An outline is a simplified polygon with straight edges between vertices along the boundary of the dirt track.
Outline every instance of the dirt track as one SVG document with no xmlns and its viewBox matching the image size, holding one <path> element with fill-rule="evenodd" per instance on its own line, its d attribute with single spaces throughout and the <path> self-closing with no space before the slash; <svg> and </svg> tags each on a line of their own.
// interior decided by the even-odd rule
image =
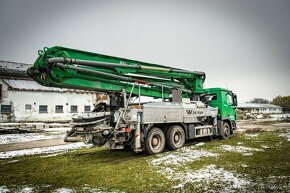
<svg viewBox="0 0 290 193">
<path fill-rule="evenodd" d="M 273 123 L 258 121 L 238 121 L 237 124 L 237 131 L 240 132 L 255 130 L 260 130 L 269 131 L 277 129 L 286 128 L 290 128 L 290 123 Z"/>
<path fill-rule="evenodd" d="M 18 143 L 4 144 L 0 145 L 0 152 L 3 152 L 17 150 L 28 149 L 40 147 L 44 147 L 60 145 L 66 144 L 63 140 L 63 138 L 57 138 L 55 139 L 48 139 L 35 141 L 23 142 Z"/>
</svg>

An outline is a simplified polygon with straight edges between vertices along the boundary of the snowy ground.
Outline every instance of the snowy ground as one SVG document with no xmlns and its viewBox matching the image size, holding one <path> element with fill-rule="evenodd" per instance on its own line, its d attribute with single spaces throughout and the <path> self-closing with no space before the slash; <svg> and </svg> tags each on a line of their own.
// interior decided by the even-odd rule
<svg viewBox="0 0 290 193">
<path fill-rule="evenodd" d="M 10 151 L 4 152 L 0 152 L 0 159 L 5 159 L 10 158 L 27 155 L 50 154 L 59 155 L 54 153 L 64 153 L 70 150 L 78 149 L 83 148 L 89 148 L 92 146 L 90 145 L 84 144 L 83 142 L 79 142 L 77 143 L 71 143 L 63 145 L 54 146 L 48 147 L 36 148 L 20 150 Z"/>
<path fill-rule="evenodd" d="M 212 149 L 208 150 L 203 149 L 204 142 L 193 146 L 188 146 L 172 152 L 167 152 L 162 154 L 156 155 L 154 159 L 149 160 L 148 163 L 157 173 L 172 181 L 172 191 L 184 191 L 193 189 L 197 190 L 198 189 L 202 192 L 247 192 L 250 190 L 263 191 L 267 189 L 275 191 L 284 190 L 290 190 L 290 183 L 280 186 L 275 185 L 279 180 L 284 179 L 286 182 L 290 177 L 288 176 L 271 176 L 262 178 L 254 181 L 247 175 L 243 173 L 240 173 L 234 170 L 229 171 L 214 164 L 210 164 L 195 168 L 195 163 L 200 164 L 200 161 L 206 159 L 208 163 L 218 159 L 224 154 L 222 153 L 231 152 L 240 154 L 243 156 L 251 157 L 258 152 L 266 152 L 271 146 L 262 144 L 259 146 L 262 148 L 255 148 L 246 146 L 243 142 L 238 142 L 237 145 L 226 145 L 222 144 Z M 244 134 L 245 138 L 250 141 L 259 140 L 260 135 L 256 133 L 252 134 Z M 290 129 L 288 129 L 286 133 L 278 133 L 277 136 L 285 138 L 290 142 Z M 244 168 L 248 168 L 249 164 L 243 163 L 239 163 L 239 167 Z"/>
<path fill-rule="evenodd" d="M 46 154 L 41 156 L 44 157 L 49 157 L 58 155 L 74 149 L 87 148 L 91 147 L 91 145 L 84 144 L 83 142 L 78 142 L 80 143 L 70 143 L 63 145 L 59 145 L 47 147 L 43 147 L 27 149 L 18 150 L 12 151 L 0 152 L 0 159 L 14 158 L 15 157 L 27 155 L 31 155 Z M 0 145 L 6 144 L 17 143 L 35 141 L 41 140 L 50 139 L 62 138 L 64 134 L 70 128 L 64 127 L 60 127 L 62 128 L 51 128 L 43 129 L 46 131 L 42 133 L 34 133 L 12 134 L 6 134 L 0 135 Z"/>
<path fill-rule="evenodd" d="M 255 138 L 259 136 L 259 134 L 245 134 L 246 137 L 251 138 Z"/>
<path fill-rule="evenodd" d="M 281 178 L 289 179 L 289 176 L 271 176 L 267 178 L 262 178 L 257 182 L 252 181 L 247 175 L 238 173 L 233 171 L 228 171 L 224 168 L 220 168 L 213 164 L 206 165 L 199 169 L 195 170 L 191 169 L 189 166 L 194 164 L 194 162 L 207 158 L 218 159 L 219 154 L 208 151 L 195 149 L 195 147 L 185 147 L 174 152 L 169 152 L 162 154 L 156 156 L 158 157 L 147 162 L 155 169 L 157 173 L 161 174 L 167 179 L 172 181 L 172 190 L 174 191 L 181 192 L 192 189 L 198 189 L 202 192 L 248 192 L 249 189 L 258 191 L 259 189 L 264 190 L 264 186 L 272 190 L 280 190 L 290 189 L 290 182 L 282 187 L 274 184 Z M 245 147 L 241 146 L 237 146 L 221 145 L 220 148 L 225 151 L 230 151 L 248 155 L 253 155 L 249 153 L 260 151 L 265 151 L 262 149 Z M 240 164 L 240 167 L 247 168 L 248 164 Z M 266 145 L 264 148 L 268 148 Z"/>
<path fill-rule="evenodd" d="M 50 187 L 50 185 L 35 186 L 21 185 L 17 186 L 13 186 L 9 188 L 6 186 L 0 186 L 0 193 L 8 193 L 12 192 L 23 193 L 38 193 L 39 191 Z M 123 192 L 116 189 L 115 189 L 112 191 L 105 191 L 99 188 L 91 187 L 90 186 L 85 184 L 84 186 L 80 188 L 81 192 L 94 193 L 123 193 Z M 67 187 L 61 187 L 63 188 L 58 188 L 54 190 L 51 191 L 51 190 L 48 192 L 57 193 L 74 193 L 78 192 L 77 190 Z"/>
<path fill-rule="evenodd" d="M 191 183 L 195 178 L 193 171 L 186 166 L 187 164 L 192 163 L 198 160 L 200 160 L 206 157 L 210 157 L 214 158 L 219 156 L 219 154 L 203 150 L 199 150 L 194 148 L 204 145 L 204 142 L 199 145 L 191 147 L 187 146 L 173 152 L 168 152 L 161 154 L 156 155 L 157 158 L 153 159 L 148 162 L 151 166 L 155 168 L 157 172 L 163 175 L 168 179 L 174 181 L 173 189 L 182 188 L 188 183 Z"/>
<path fill-rule="evenodd" d="M 203 186 L 205 187 L 211 185 L 224 187 L 223 189 L 219 189 L 219 192 L 230 192 L 237 189 L 242 190 L 245 186 L 250 184 L 249 180 L 242 176 L 225 170 L 223 168 L 219 168 L 215 165 L 209 165 L 202 168 L 196 171 L 194 171 L 186 165 L 196 162 L 195 161 L 210 157 L 214 159 L 218 157 L 219 154 L 203 150 L 194 149 L 202 145 L 198 145 L 194 147 L 185 147 L 174 152 L 170 152 L 158 155 L 157 154 L 157 158 L 150 160 L 149 164 L 156 169 L 157 172 L 163 175 L 168 179 L 173 181 L 174 185 L 171 187 L 175 190 L 181 190 L 187 185 Z"/>
<path fill-rule="evenodd" d="M 71 129 L 68 127 L 61 127 L 59 128 L 51 128 L 43 129 L 46 133 L 53 134 L 62 134 L 67 133 L 65 132 Z"/>
<path fill-rule="evenodd" d="M 280 134 L 279 136 L 285 138 L 289 141 L 290 141 L 290 129 L 287 129 L 289 130 L 285 133 Z"/>
<path fill-rule="evenodd" d="M 241 153 L 241 154 L 246 156 L 251 155 L 253 155 L 253 152 L 264 151 L 263 149 L 253 148 L 241 146 L 237 146 L 225 145 L 221 145 L 220 148 L 221 149 L 225 151 L 232 152 Z"/>
<path fill-rule="evenodd" d="M 195 150 L 191 148 L 193 147 L 184 147 L 182 148 L 177 150 L 173 152 L 167 153 L 167 155 L 161 154 L 156 156 L 160 157 L 155 159 L 154 159 L 149 163 L 155 166 L 161 166 L 159 165 L 165 166 L 169 166 L 176 165 L 180 166 L 186 164 L 186 163 L 201 159 L 203 157 L 214 157 L 218 156 L 218 154 L 209 152 L 204 150 Z"/>
<path fill-rule="evenodd" d="M 0 135 L 0 144 L 5 144 L 16 143 L 23 142 L 34 141 L 48 139 L 52 139 L 61 137 L 63 135 L 51 135 L 36 133 L 25 133 L 21 134 L 6 134 Z"/>
<path fill-rule="evenodd" d="M 231 192 L 238 189 L 241 190 L 245 188 L 246 186 L 250 184 L 250 181 L 246 179 L 240 175 L 227 171 L 222 168 L 217 168 L 217 166 L 215 165 L 208 165 L 196 171 L 188 170 L 184 173 L 181 173 L 176 175 L 177 179 L 179 179 L 180 183 L 176 186 L 173 188 L 182 188 L 188 183 L 192 184 L 196 184 L 197 186 L 204 187 L 212 185 L 217 186 L 224 187 L 218 191 L 221 192 Z"/>
</svg>

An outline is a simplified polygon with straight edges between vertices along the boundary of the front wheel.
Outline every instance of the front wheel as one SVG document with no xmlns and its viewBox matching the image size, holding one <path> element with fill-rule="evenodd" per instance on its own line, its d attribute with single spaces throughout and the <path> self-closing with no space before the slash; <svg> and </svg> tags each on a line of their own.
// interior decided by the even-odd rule
<svg viewBox="0 0 290 193">
<path fill-rule="evenodd" d="M 165 147 L 165 136 L 163 132 L 160 128 L 154 127 L 148 132 L 145 142 L 145 147 L 147 155 L 148 154 L 157 154 L 163 152 L 163 151 Z"/>
<path fill-rule="evenodd" d="M 167 147 L 172 150 L 174 150 L 183 147 L 185 143 L 185 133 L 182 127 L 178 125 L 173 125 L 169 127 L 166 133 L 166 139 Z"/>
<path fill-rule="evenodd" d="M 221 139 L 229 139 L 231 135 L 231 130 L 229 124 L 226 122 L 224 122 L 223 125 L 223 129 L 221 135 Z"/>
</svg>

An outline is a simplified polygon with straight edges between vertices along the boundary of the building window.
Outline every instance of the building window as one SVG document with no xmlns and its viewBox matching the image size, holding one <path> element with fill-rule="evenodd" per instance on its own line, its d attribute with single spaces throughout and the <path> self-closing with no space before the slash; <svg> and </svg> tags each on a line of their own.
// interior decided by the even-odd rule
<svg viewBox="0 0 290 193">
<path fill-rule="evenodd" d="M 85 106 L 84 109 L 85 112 L 90 112 L 91 106 Z"/>
<path fill-rule="evenodd" d="M 48 113 L 47 108 L 48 110 L 48 106 L 46 105 L 39 105 L 39 113 Z"/>
<path fill-rule="evenodd" d="M 73 113 L 77 113 L 78 111 L 77 106 L 73 105 L 71 107 L 71 111 L 69 112 Z"/>
<path fill-rule="evenodd" d="M 11 113 L 11 105 L 1 105 L 1 113 Z"/>
<path fill-rule="evenodd" d="M 31 104 L 26 104 L 25 107 L 26 110 L 31 110 L 32 107 Z"/>
<path fill-rule="evenodd" d="M 63 113 L 63 106 L 61 105 L 56 105 L 55 108 L 55 113 Z"/>
</svg>

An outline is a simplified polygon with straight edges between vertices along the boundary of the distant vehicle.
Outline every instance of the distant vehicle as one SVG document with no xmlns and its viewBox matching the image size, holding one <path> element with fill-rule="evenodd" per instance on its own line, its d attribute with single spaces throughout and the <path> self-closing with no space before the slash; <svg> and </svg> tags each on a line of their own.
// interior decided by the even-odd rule
<svg viewBox="0 0 290 193">
<path fill-rule="evenodd" d="M 127 146 L 138 152 L 145 151 L 149 154 L 156 154 L 162 152 L 164 148 L 175 149 L 183 147 L 187 139 L 191 139 L 208 136 L 217 136 L 227 140 L 236 128 L 236 116 L 235 109 L 237 105 L 237 97 L 232 91 L 222 88 L 203 88 L 205 72 L 191 71 L 143 62 L 61 47 L 51 47 L 38 52 L 39 56 L 35 62 L 34 66 L 28 69 L 28 74 L 41 85 L 54 87 L 89 90 L 108 93 L 110 100 L 110 104 L 102 103 L 96 104 L 94 110 L 89 114 L 72 117 L 71 129 L 65 137 L 65 141 L 78 141 L 80 137 L 87 143 L 91 143 L 97 146 L 101 146 L 108 142 L 112 149 L 123 149 Z M 162 102 L 130 103 L 131 97 L 147 96 L 162 99 Z"/>
</svg>

